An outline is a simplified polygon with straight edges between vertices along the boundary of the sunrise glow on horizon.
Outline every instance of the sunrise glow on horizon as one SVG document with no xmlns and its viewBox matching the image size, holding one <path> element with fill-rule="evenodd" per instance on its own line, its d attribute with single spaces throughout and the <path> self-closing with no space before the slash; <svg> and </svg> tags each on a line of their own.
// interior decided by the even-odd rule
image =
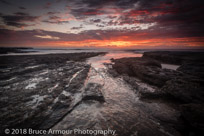
<svg viewBox="0 0 204 136">
<path fill-rule="evenodd" d="M 73 0 L 21 0 L 0 0 L 0 46 L 7 47 L 21 46 L 22 47 L 55 47 L 98 48 L 162 48 L 204 48 L 204 18 L 202 14 L 204 13 L 204 5 L 202 1 L 182 0 L 155 0 L 151 1 L 145 0 Z"/>
</svg>

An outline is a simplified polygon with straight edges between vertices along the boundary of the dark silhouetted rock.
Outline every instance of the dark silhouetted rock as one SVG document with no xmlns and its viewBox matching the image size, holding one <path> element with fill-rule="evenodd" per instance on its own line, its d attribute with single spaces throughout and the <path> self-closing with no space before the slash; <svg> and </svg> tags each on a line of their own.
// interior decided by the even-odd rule
<svg viewBox="0 0 204 136">
<path fill-rule="evenodd" d="M 37 52 L 35 51 L 23 51 L 26 49 L 32 49 L 34 48 L 22 47 L 0 47 L 0 54 L 14 53 L 24 53 Z"/>
<path fill-rule="evenodd" d="M 198 62 L 190 62 L 182 64 L 177 70 L 183 72 L 183 73 L 195 76 L 202 78 L 204 78 L 204 62 L 202 61 Z"/>
<path fill-rule="evenodd" d="M 145 58 L 123 58 L 121 59 L 114 60 L 113 69 L 114 69 L 120 74 L 126 74 L 130 76 L 136 77 L 147 83 L 160 87 L 164 85 L 166 81 L 167 81 L 179 75 L 182 74 L 176 71 L 165 69 L 161 69 L 161 64 L 158 62 L 154 60 Z"/>
<path fill-rule="evenodd" d="M 204 134 L 204 104 L 184 104 L 186 105 L 181 105 L 180 107 L 181 113 L 181 117 L 185 122 L 185 133 L 183 134 L 187 135 L 198 136 L 203 136 Z"/>
<path fill-rule="evenodd" d="M 159 114 L 152 112 L 155 110 L 151 110 L 151 111 L 155 117 L 162 122 L 164 126 L 166 125 L 171 126 L 181 133 L 181 135 L 188 136 L 204 136 L 204 72 L 204 65 L 203 60 L 204 56 L 203 52 L 171 52 L 145 52 L 142 58 L 126 58 L 114 60 L 115 64 L 113 64 L 113 70 L 117 71 L 118 74 L 122 76 L 124 80 L 134 88 L 136 89 L 136 93 L 139 93 L 140 100 L 148 102 L 159 103 L 163 103 L 172 107 L 176 112 L 175 116 L 179 116 L 176 119 L 172 116 L 175 120 L 171 120 L 171 117 L 166 117 Z M 165 69 L 161 69 L 160 63 L 175 64 L 181 65 L 176 71 Z M 148 84 L 156 86 L 155 90 L 149 91 L 142 87 L 140 83 L 142 81 Z M 149 108 L 143 108 L 149 112 Z M 139 79 L 140 81 L 136 80 Z"/>
<path fill-rule="evenodd" d="M 171 97 L 177 100 L 182 102 L 183 103 L 199 103 L 204 102 L 204 86 L 202 85 L 200 85 L 204 83 L 204 81 L 202 79 L 190 77 L 182 77 L 174 79 L 173 79 L 169 81 L 161 88 L 161 92 L 167 96 Z"/>
<path fill-rule="evenodd" d="M 163 63 L 171 64 L 175 64 L 180 65 L 186 62 L 200 62 L 204 60 L 204 53 L 202 52 L 184 51 L 154 51 L 150 52 L 144 52 L 143 57 L 153 59 Z"/>
</svg>

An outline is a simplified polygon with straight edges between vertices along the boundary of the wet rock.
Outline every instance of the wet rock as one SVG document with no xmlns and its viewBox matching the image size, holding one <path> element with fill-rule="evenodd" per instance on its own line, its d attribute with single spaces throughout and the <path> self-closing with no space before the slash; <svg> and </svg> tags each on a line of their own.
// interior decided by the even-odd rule
<svg viewBox="0 0 204 136">
<path fill-rule="evenodd" d="M 202 61 L 198 62 L 190 62 L 182 64 L 177 70 L 183 72 L 183 73 L 195 76 L 202 78 L 204 78 L 204 62 Z"/>
<path fill-rule="evenodd" d="M 143 55 L 143 57 L 153 59 L 158 61 L 161 62 L 169 64 L 175 64 L 180 65 L 186 62 L 202 62 L 203 58 L 204 60 L 204 56 L 203 52 L 184 51 L 153 51 L 151 52 L 145 52 Z"/>
<path fill-rule="evenodd" d="M 86 86 L 85 91 L 83 95 L 83 100 L 95 100 L 100 102 L 104 102 L 105 100 L 101 91 L 102 85 L 95 83 L 90 83 Z"/>
<path fill-rule="evenodd" d="M 116 71 L 112 69 L 112 67 L 108 69 L 108 74 L 109 72 L 111 76 L 112 75 L 114 77 L 120 76 L 119 75 Z"/>
<path fill-rule="evenodd" d="M 76 97 L 77 93 L 82 93 L 82 88 L 86 79 L 90 66 L 83 62 L 86 58 L 96 56 L 102 53 L 74 53 L 72 54 L 55 54 L 39 55 L 31 56 L 33 55 L 19 56 L 1 56 L 0 59 L 1 63 L 0 76 L 0 118 L 1 134 L 5 128 L 28 128 L 43 129 L 47 129 L 51 127 L 61 119 L 65 115 L 72 110 L 79 100 Z"/>
<path fill-rule="evenodd" d="M 137 82 L 139 80 L 137 80 L 133 77 L 132 77 L 125 75 L 124 74 L 123 79 L 135 89 L 139 91 L 139 86 Z"/>
<path fill-rule="evenodd" d="M 161 69 L 160 67 L 160 63 L 147 57 L 137 58 L 126 58 L 113 61 L 115 62 L 115 63 L 112 68 L 114 69 L 120 74 L 126 74 L 129 76 L 123 76 L 123 79 L 140 92 L 141 96 L 141 98 L 158 98 L 169 99 L 173 101 L 177 101 L 183 103 L 188 103 L 192 102 L 196 103 L 203 102 L 204 94 L 203 90 L 204 90 L 203 86 L 204 82 L 202 74 L 203 72 L 202 68 L 203 64 L 197 60 L 196 59 L 197 64 L 193 65 L 191 64 L 193 63 L 187 63 L 187 57 L 182 56 L 181 59 L 185 59 L 185 63 L 176 71 L 165 69 Z M 155 92 L 149 92 L 143 88 L 141 88 L 141 85 L 137 85 L 138 81 L 134 80 L 134 76 L 142 81 L 147 83 L 158 87 Z M 151 53 L 150 51 L 150 53 L 146 53 L 146 54 L 150 54 L 150 56 L 154 55 L 157 56 L 156 52 Z M 160 53 L 162 52 L 159 52 L 158 56 L 162 54 L 164 56 L 166 52 Z M 176 53 L 178 58 L 179 57 L 178 53 Z M 170 56 L 169 55 L 167 51 L 167 56 Z"/>
<path fill-rule="evenodd" d="M 183 60 L 182 58 L 176 55 L 175 54 L 177 53 L 173 53 L 168 51 L 156 51 L 154 52 L 144 52 L 143 57 L 154 59 L 159 61 L 162 62 L 170 64 L 181 64 Z"/>
<path fill-rule="evenodd" d="M 82 89 L 81 88 L 85 85 L 83 84 L 84 82 L 85 81 L 80 79 L 86 79 L 87 75 L 89 71 L 90 66 L 85 65 L 84 69 L 83 69 L 79 71 L 74 74 L 74 79 L 73 77 L 69 80 L 71 80 L 71 83 L 68 84 L 68 88 L 65 90 L 69 90 L 69 92 L 73 94 L 76 93 L 81 93 Z"/>
<path fill-rule="evenodd" d="M 168 105 L 174 110 L 176 114 L 171 116 L 165 115 L 167 112 L 163 109 L 165 111 L 158 112 L 153 109 L 147 107 L 145 108 L 143 104 L 140 108 L 143 108 L 145 112 L 150 112 L 152 116 L 159 120 L 163 126 L 170 126 L 178 131 L 182 135 L 200 136 L 204 134 L 204 125 L 203 120 L 204 110 L 203 102 L 204 104 L 204 76 L 203 71 L 204 67 L 203 62 L 204 55 L 200 52 L 148 52 L 143 54 L 143 58 L 129 58 L 114 60 L 113 69 L 130 85 L 137 90 L 135 92 L 139 94 L 140 100 L 150 103 L 151 106 L 153 104 L 151 103 Z M 165 69 L 161 69 L 160 65 L 156 65 L 162 63 L 160 62 L 170 64 L 177 64 L 182 65 L 176 71 Z M 139 81 L 141 81 L 157 87 L 152 91 L 148 88 L 143 88 Z"/>
<path fill-rule="evenodd" d="M 199 103 L 204 102 L 204 85 L 203 87 L 204 80 L 200 79 L 201 78 L 192 77 L 186 76 L 188 77 L 182 77 L 173 79 L 167 82 L 161 89 L 161 93 L 165 94 L 164 95 L 164 96 L 171 97 L 174 99 L 179 101 L 183 103 Z"/>
<path fill-rule="evenodd" d="M 52 109 L 54 110 L 58 110 L 64 108 L 68 108 L 70 105 L 73 99 L 71 96 L 65 96 L 64 94 L 60 94 L 60 96 L 59 96 L 57 101 L 53 104 Z"/>
<path fill-rule="evenodd" d="M 185 123 L 185 127 L 186 127 L 184 132 L 182 132 L 186 135 L 197 136 L 203 136 L 204 134 L 204 104 L 184 104 L 186 105 L 181 105 L 180 107 L 181 113 L 181 117 L 184 121 Z"/>
<path fill-rule="evenodd" d="M 122 59 L 114 60 L 115 64 L 113 64 L 113 69 L 114 69 L 120 74 L 126 74 L 130 76 L 136 77 L 147 83 L 160 87 L 164 85 L 166 81 L 167 81 L 175 77 L 176 76 L 180 76 L 178 75 L 182 74 L 176 71 L 165 69 L 161 69 L 161 64 L 155 60 L 143 58 L 124 58 Z"/>
</svg>

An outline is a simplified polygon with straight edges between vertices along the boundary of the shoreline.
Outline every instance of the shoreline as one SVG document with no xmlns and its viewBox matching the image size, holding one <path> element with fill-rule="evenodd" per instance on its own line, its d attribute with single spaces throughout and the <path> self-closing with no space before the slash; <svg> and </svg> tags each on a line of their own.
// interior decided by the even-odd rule
<svg viewBox="0 0 204 136">
<path fill-rule="evenodd" d="M 167 117 L 163 117 L 158 113 L 153 113 L 153 117 L 159 120 L 161 124 L 169 126 L 168 128 L 172 127 L 176 130 L 183 135 L 188 135 L 192 133 L 196 135 L 203 134 L 202 126 L 204 125 L 203 119 L 204 111 L 200 109 L 204 109 L 204 85 L 203 87 L 204 79 L 204 65 L 203 61 L 204 55 L 203 53 L 181 52 L 145 52 L 142 58 L 125 58 L 117 59 L 113 60 L 113 69 L 109 70 L 110 74 L 111 74 L 115 77 L 121 77 L 131 86 L 137 90 L 135 93 L 139 95 L 139 99 L 144 102 L 150 103 L 154 103 L 167 105 L 173 108 L 178 114 L 173 116 L 163 115 Z M 161 67 L 163 63 L 173 64 L 176 65 L 180 65 L 180 67 L 176 70 L 166 69 Z M 145 83 L 148 87 L 141 86 L 140 82 Z M 164 110 L 159 112 L 165 112 L 165 108 Z M 153 90 L 150 88 L 154 88 Z M 172 119 L 174 120 L 172 123 Z"/>
<path fill-rule="evenodd" d="M 90 68 L 90 66 L 83 61 L 87 58 L 99 55 L 106 54 L 104 53 L 73 53 L 71 54 L 53 54 L 33 56 L 34 55 L 18 56 L 1 56 L 0 59 L 1 63 L 0 78 L 1 89 L 0 93 L 1 101 L 0 109 L 2 113 L 0 117 L 1 131 L 0 133 L 3 134 L 5 128 L 22 128 L 47 129 L 51 127 L 61 119 L 65 115 L 69 112 L 77 105 L 82 101 L 83 84 L 86 78 Z"/>
<path fill-rule="evenodd" d="M 202 69 L 203 63 L 199 61 L 203 57 L 202 54 L 194 55 L 189 60 L 183 55 L 178 55 L 183 57 L 177 59 L 182 62 L 177 70 L 162 68 L 162 64 L 167 61 L 156 59 L 151 55 L 166 55 L 167 60 L 169 60 L 167 52 L 155 52 L 146 53 L 142 57 L 138 54 L 129 54 L 130 57 L 134 55 L 138 57 L 124 58 L 112 57 L 114 54 L 102 52 L 98 53 L 87 53 L 82 53 L 52 54 L 16 56 L 0 56 L 1 65 L 0 74 L 1 72 L 0 80 L 1 89 L 0 93 L 1 101 L 0 109 L 2 114 L 0 115 L 2 129 L 0 133 L 3 133 L 5 128 L 15 128 L 50 129 L 71 129 L 79 126 L 88 127 L 95 129 L 99 126 L 105 130 L 108 125 L 112 130 L 116 130 L 116 134 L 123 135 L 137 133 L 163 135 L 172 134 L 176 136 L 185 135 L 192 133 L 202 132 L 202 128 L 196 127 L 203 124 L 196 119 L 202 120 L 204 113 L 201 109 L 204 107 L 204 102 L 202 90 L 203 88 L 203 73 Z M 69 120 L 73 126 L 65 123 Z M 97 126 L 91 125 L 97 122 Z M 195 115 L 197 119 L 190 115 Z M 122 56 L 129 55 L 124 53 Z M 132 124 L 134 127 L 129 129 Z M 173 58 L 176 63 L 178 61 Z"/>
</svg>

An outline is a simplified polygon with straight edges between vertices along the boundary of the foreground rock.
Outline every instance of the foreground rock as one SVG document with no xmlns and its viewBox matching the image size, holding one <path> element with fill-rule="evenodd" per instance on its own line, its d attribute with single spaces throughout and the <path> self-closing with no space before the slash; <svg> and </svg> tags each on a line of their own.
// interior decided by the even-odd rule
<svg viewBox="0 0 204 136">
<path fill-rule="evenodd" d="M 105 101 L 103 95 L 101 91 L 102 85 L 94 83 L 89 83 L 85 89 L 85 91 L 83 95 L 83 100 L 95 100 L 100 102 L 104 102 Z"/>
<path fill-rule="evenodd" d="M 160 93 L 163 94 L 163 95 L 176 100 L 182 103 L 204 103 L 204 85 L 203 87 L 204 80 L 202 79 L 190 76 L 188 78 L 188 76 L 186 77 L 182 77 L 170 80 L 171 81 L 166 82 L 166 84 L 160 89 Z"/>
<path fill-rule="evenodd" d="M 204 105 L 202 104 L 185 104 L 180 107 L 181 113 L 181 118 L 184 120 L 186 129 L 185 128 L 184 134 L 187 135 L 191 134 L 192 135 L 199 136 L 203 135 L 204 129 L 204 107 L 203 109 Z"/>
<path fill-rule="evenodd" d="M 43 129 L 47 129 L 51 127 L 55 124 L 60 120 L 76 106 L 82 100 L 83 85 L 89 71 L 90 66 L 83 62 L 86 58 L 96 56 L 102 53 L 77 53 L 75 54 L 52 54 L 48 55 L 24 56 L 1 56 L 0 59 L 1 63 L 0 76 L 0 116 L 1 134 L 4 134 L 4 128 L 24 128 Z"/>
<path fill-rule="evenodd" d="M 203 118 L 204 112 L 204 90 L 204 64 L 203 60 L 204 56 L 203 52 L 146 52 L 142 58 L 126 58 L 114 60 L 113 69 L 111 73 L 115 76 L 122 75 L 123 79 L 129 83 L 132 87 L 136 89 L 138 94 L 140 95 L 141 100 L 157 103 L 163 103 L 172 107 L 181 114 L 176 121 L 172 122 L 167 119 L 165 121 L 159 116 L 155 117 L 162 122 L 166 122 L 163 125 L 173 126 L 176 129 L 183 135 L 204 135 L 204 129 L 203 131 L 204 122 Z M 161 69 L 161 63 L 174 64 L 181 65 L 177 70 Z M 144 88 L 141 84 L 141 82 L 148 84 L 150 87 Z M 114 69 L 117 73 L 117 74 L 113 72 Z"/>
</svg>

